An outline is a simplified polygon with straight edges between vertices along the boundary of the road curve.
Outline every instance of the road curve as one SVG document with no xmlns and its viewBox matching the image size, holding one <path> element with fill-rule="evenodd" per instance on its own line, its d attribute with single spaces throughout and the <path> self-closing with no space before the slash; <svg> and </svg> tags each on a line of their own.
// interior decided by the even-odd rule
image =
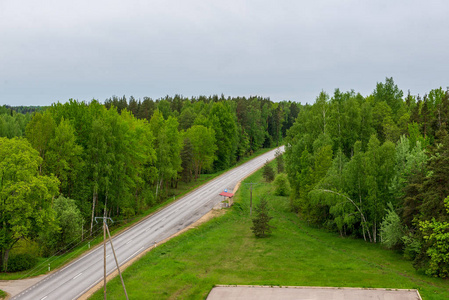
<svg viewBox="0 0 449 300">
<path fill-rule="evenodd" d="M 234 188 L 237 183 L 264 165 L 265 161 L 274 159 L 276 149 L 259 156 L 242 165 L 227 172 L 189 193 L 175 202 L 114 237 L 113 243 L 119 264 L 122 265 L 150 247 L 192 224 L 212 209 L 212 208 L 223 199 L 218 194 L 226 188 Z M 12 298 L 13 299 L 54 300 L 67 299 L 77 299 L 99 282 L 103 280 L 103 247 L 98 247 L 54 273 Z M 116 269 L 115 263 L 111 248 L 108 244 L 107 249 L 107 274 L 111 274 Z"/>
</svg>

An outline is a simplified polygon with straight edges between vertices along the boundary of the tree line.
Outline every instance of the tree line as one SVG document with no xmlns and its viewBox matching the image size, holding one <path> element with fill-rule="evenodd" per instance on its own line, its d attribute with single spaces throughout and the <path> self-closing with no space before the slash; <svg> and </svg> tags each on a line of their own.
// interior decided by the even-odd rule
<svg viewBox="0 0 449 300">
<path fill-rule="evenodd" d="M 378 83 L 372 94 L 365 97 L 353 91 L 342 92 L 337 88 L 331 98 L 324 90 L 319 94 L 314 104 L 302 107 L 294 124 L 288 131 L 286 142 L 286 167 L 292 190 L 290 196 L 292 209 L 308 222 L 337 232 L 343 236 L 356 236 L 371 242 L 382 242 L 385 246 L 403 251 L 404 256 L 412 260 L 416 268 L 425 270 L 427 274 L 444 277 L 449 277 L 449 174 L 449 90 L 435 89 L 422 97 L 403 94 L 391 78 L 386 78 L 385 82 Z"/>
<path fill-rule="evenodd" d="M 102 216 L 105 208 L 107 215 L 116 219 L 128 219 L 168 198 L 180 181 L 189 182 L 198 178 L 202 173 L 215 172 L 228 168 L 260 148 L 279 145 L 296 118 L 301 105 L 286 101 L 275 103 L 266 98 L 256 97 L 225 98 L 216 96 L 192 98 L 168 97 L 154 101 L 149 98 L 136 100 L 131 96 L 128 102 L 125 96 L 108 98 L 102 105 L 99 101 L 81 102 L 72 99 L 63 104 L 58 103 L 32 114 L 22 114 L 3 106 L 0 111 L 0 198 L 2 204 L 0 208 L 0 242 L 3 270 L 7 270 L 8 254 L 20 240 L 27 239 L 37 243 L 44 254 L 50 254 L 67 246 L 74 237 L 79 236 L 86 229 L 91 235 L 95 229 L 95 216 Z M 14 131 L 3 131 L 1 119 L 5 117 L 5 128 L 14 127 Z"/>
</svg>

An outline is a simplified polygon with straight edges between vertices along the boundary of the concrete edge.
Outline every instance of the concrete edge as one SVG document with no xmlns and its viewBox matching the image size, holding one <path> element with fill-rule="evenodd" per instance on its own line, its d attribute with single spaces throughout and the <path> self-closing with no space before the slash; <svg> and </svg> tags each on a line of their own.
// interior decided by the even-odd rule
<svg viewBox="0 0 449 300">
<path fill-rule="evenodd" d="M 301 289 L 328 289 L 349 290 L 370 290 L 391 291 L 407 291 L 416 292 L 417 296 L 419 300 L 423 300 L 422 299 L 419 292 L 417 289 L 406 289 L 384 288 L 370 288 L 348 287 L 330 287 L 308 286 L 275 286 L 253 285 L 224 285 L 216 284 L 211 290 L 216 287 L 239 287 L 260 288 L 280 288 Z"/>
</svg>

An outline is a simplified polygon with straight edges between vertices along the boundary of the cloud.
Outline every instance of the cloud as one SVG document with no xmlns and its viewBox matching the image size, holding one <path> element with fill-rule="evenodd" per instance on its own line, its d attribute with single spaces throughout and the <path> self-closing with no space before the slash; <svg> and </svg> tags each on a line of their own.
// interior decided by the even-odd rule
<svg viewBox="0 0 449 300">
<path fill-rule="evenodd" d="M 332 95 L 334 88 L 359 91 L 365 95 L 371 93 L 377 82 L 392 75 L 400 88 L 421 94 L 439 86 L 449 85 L 449 80 L 445 65 L 448 59 L 446 32 L 449 27 L 449 5 L 444 1 L 404 1 L 400 0 L 367 2 L 363 1 L 217 1 L 59 1 L 3 0 L 0 6 L 0 102 L 12 105 L 44 105 L 73 98 L 84 100 L 95 98 L 102 100 L 113 95 L 147 96 L 156 98 L 177 93 L 189 96 L 202 94 L 251 95 L 258 94 L 276 100 L 286 99 L 312 103 L 322 88 Z"/>
</svg>

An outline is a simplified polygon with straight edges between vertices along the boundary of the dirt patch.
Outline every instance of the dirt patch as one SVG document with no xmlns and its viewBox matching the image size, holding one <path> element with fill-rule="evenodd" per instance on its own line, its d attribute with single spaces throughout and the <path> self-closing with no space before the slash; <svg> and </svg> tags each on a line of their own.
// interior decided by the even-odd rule
<svg viewBox="0 0 449 300">
<path fill-rule="evenodd" d="M 19 280 L 0 280 L 0 289 L 8 293 L 8 296 L 4 299 L 9 299 L 20 293 L 41 280 L 42 280 L 48 275 L 42 275 L 37 277 Z"/>
</svg>

